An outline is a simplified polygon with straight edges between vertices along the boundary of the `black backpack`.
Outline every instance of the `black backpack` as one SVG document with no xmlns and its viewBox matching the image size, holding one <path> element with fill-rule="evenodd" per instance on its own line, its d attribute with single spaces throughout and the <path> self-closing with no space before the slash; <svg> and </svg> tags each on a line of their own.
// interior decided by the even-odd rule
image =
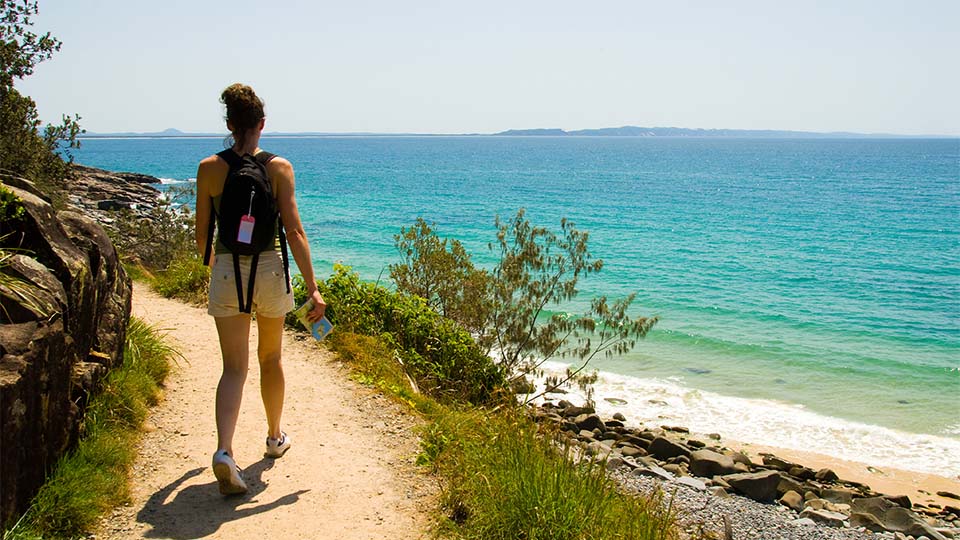
<svg viewBox="0 0 960 540">
<path fill-rule="evenodd" d="M 222 192 L 216 220 L 210 219 L 207 243 L 204 256 L 204 264 L 209 265 L 213 242 L 214 224 L 218 232 L 218 238 L 232 253 L 239 309 L 246 314 L 251 312 L 256 273 L 260 253 L 271 249 L 278 234 L 280 241 L 287 291 L 290 292 L 289 277 L 289 266 L 286 241 L 274 193 L 266 172 L 266 166 L 275 156 L 267 152 L 261 152 L 254 157 L 248 154 L 239 157 L 231 148 L 216 154 L 228 163 L 229 169 Z M 252 256 L 250 274 L 248 280 L 248 298 L 244 301 L 239 262 L 240 255 Z"/>
</svg>

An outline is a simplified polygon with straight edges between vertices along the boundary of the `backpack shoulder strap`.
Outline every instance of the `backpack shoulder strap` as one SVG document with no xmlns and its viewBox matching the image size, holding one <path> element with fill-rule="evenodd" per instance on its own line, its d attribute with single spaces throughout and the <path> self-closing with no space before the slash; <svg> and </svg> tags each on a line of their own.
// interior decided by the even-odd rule
<svg viewBox="0 0 960 540">
<path fill-rule="evenodd" d="M 231 170 L 239 166 L 241 159 L 233 150 L 228 148 L 218 153 L 217 152 L 217 156 L 224 160 L 228 165 Z"/>
<path fill-rule="evenodd" d="M 276 155 L 265 151 L 260 152 L 253 157 L 259 162 L 265 166 L 267 164 L 276 157 Z"/>
</svg>

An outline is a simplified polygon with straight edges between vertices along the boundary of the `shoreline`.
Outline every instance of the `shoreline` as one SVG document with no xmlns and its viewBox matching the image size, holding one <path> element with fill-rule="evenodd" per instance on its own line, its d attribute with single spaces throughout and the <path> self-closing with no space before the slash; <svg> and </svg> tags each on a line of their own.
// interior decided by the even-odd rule
<svg viewBox="0 0 960 540">
<path fill-rule="evenodd" d="M 960 479 L 938 475 L 885 467 L 880 469 L 867 463 L 846 460 L 815 452 L 769 446 L 726 439 L 721 439 L 720 443 L 733 450 L 743 452 L 756 462 L 761 462 L 763 453 L 773 454 L 778 457 L 816 470 L 828 468 L 834 471 L 843 480 L 847 480 L 866 485 L 876 492 L 892 496 L 907 495 L 913 503 L 928 506 L 932 503 L 943 507 L 947 506 L 960 507 L 960 500 L 937 495 L 937 491 L 946 491 L 960 495 Z"/>
</svg>

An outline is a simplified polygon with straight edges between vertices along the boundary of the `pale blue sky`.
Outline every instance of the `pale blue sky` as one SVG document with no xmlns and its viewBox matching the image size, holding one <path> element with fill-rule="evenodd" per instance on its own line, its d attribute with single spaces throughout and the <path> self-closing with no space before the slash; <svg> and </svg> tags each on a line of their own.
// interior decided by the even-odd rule
<svg viewBox="0 0 960 540">
<path fill-rule="evenodd" d="M 41 0 L 36 29 L 50 31 L 64 42 L 62 51 L 17 86 L 36 100 L 44 120 L 57 120 L 61 112 L 81 114 L 88 131 L 158 131 L 172 126 L 186 131 L 222 131 L 221 89 L 236 80 L 251 84 L 267 103 L 268 131 L 391 132 L 468 133 L 539 127 L 574 129 L 625 125 L 960 135 L 960 1 L 871 1 L 577 1 L 324 1 Z"/>
</svg>

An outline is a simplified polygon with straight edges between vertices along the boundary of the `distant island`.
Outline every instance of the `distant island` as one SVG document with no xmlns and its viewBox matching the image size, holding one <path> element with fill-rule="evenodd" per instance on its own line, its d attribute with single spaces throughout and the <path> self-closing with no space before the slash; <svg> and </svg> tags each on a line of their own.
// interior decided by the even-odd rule
<svg viewBox="0 0 960 540">
<path fill-rule="evenodd" d="M 490 136 L 494 137 L 507 136 L 529 137 L 534 136 L 561 137 L 683 137 L 710 138 L 766 138 L 775 139 L 800 138 L 958 138 L 950 135 L 909 135 L 877 133 L 831 132 L 817 132 L 778 130 L 709 129 L 695 128 L 622 126 L 620 127 L 576 130 L 568 131 L 558 128 L 513 129 L 491 134 L 472 133 L 456 134 L 358 132 L 347 133 L 325 132 L 264 132 L 263 137 L 397 137 Z M 228 133 L 189 133 L 173 128 L 169 128 L 162 131 L 154 132 L 84 133 L 80 138 L 122 138 L 227 137 Z"/>
</svg>

